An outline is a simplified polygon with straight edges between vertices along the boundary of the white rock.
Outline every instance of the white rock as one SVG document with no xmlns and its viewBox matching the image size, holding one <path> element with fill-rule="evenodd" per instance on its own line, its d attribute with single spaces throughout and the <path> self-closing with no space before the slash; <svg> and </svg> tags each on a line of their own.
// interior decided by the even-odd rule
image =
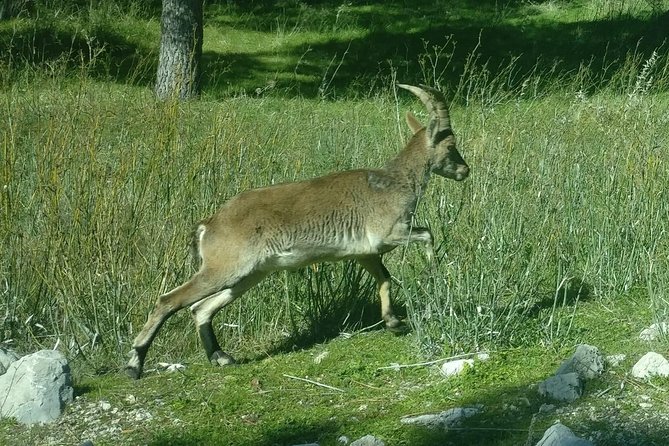
<svg viewBox="0 0 669 446">
<path fill-rule="evenodd" d="M 611 367 L 616 367 L 626 359 L 626 355 L 624 354 L 616 354 L 612 355 L 606 356 L 606 361 L 609 365 Z"/>
<path fill-rule="evenodd" d="M 175 372 L 182 371 L 186 369 L 186 366 L 182 364 L 178 363 L 169 363 L 161 362 L 157 364 L 159 368 L 163 369 L 164 371 L 172 373 Z"/>
<path fill-rule="evenodd" d="M 134 411 L 135 417 L 134 417 L 136 421 L 142 421 L 151 420 L 154 416 L 149 412 L 143 409 L 138 409 Z"/>
<path fill-rule="evenodd" d="M 53 350 L 42 350 L 19 359 L 10 365 L 5 374 L 0 376 L 0 395 L 4 396 L 0 401 L 0 416 L 16 418 L 19 422 L 24 424 L 47 423 L 56 420 L 60 415 L 65 405 L 73 400 L 73 390 L 69 366 L 66 359 L 60 352 Z"/>
<path fill-rule="evenodd" d="M 377 438 L 372 435 L 367 435 L 352 442 L 349 446 L 385 446 L 385 443 L 381 440 Z"/>
<path fill-rule="evenodd" d="M 657 339 L 663 335 L 669 334 L 669 322 L 663 322 L 659 324 L 655 323 L 649 327 L 643 330 L 642 331 L 639 336 L 640 339 L 646 341 L 652 341 Z"/>
<path fill-rule="evenodd" d="M 444 363 L 441 367 L 441 373 L 447 377 L 459 374 L 467 367 L 473 367 L 474 363 L 473 359 L 458 359 L 460 360 L 455 360 Z"/>
<path fill-rule="evenodd" d="M 476 354 L 476 357 L 478 360 L 484 362 L 490 359 L 490 355 L 488 353 L 484 352 Z"/>
<path fill-rule="evenodd" d="M 660 354 L 653 352 L 649 352 L 640 359 L 632 368 L 632 374 L 635 378 L 644 379 L 653 376 L 660 376 L 665 377 L 669 376 L 669 362 Z"/>
<path fill-rule="evenodd" d="M 400 418 L 401 423 L 406 424 L 411 424 L 420 425 L 434 429 L 447 429 L 456 426 L 463 420 L 477 414 L 482 411 L 482 406 L 477 406 L 460 408 L 453 408 L 437 414 L 429 414 L 417 416 Z"/>
<path fill-rule="evenodd" d="M 390 363 L 389 367 L 396 372 L 400 372 L 401 370 L 400 364 L 398 363 L 396 363 L 392 362 L 394 363 Z"/>
<path fill-rule="evenodd" d="M 567 427 L 558 422 L 545 431 L 544 435 L 540 441 L 535 446 L 591 446 L 594 444 L 589 441 L 578 437 Z"/>
</svg>

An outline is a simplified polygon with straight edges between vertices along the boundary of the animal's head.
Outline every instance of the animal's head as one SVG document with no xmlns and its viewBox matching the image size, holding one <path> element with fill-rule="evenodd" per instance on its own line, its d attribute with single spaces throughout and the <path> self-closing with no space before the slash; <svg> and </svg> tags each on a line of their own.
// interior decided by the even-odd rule
<svg viewBox="0 0 669 446">
<path fill-rule="evenodd" d="M 464 180 L 469 174 L 469 167 L 458 151 L 456 145 L 456 139 L 451 127 L 448 109 L 443 94 L 436 89 L 422 85 L 419 87 L 402 84 L 398 84 L 398 86 L 411 92 L 419 98 L 426 107 L 429 115 L 429 121 L 423 132 L 424 142 L 430 155 L 430 170 L 441 176 L 459 181 Z M 423 126 L 413 115 L 409 114 L 406 120 L 415 135 L 423 131 Z"/>
</svg>

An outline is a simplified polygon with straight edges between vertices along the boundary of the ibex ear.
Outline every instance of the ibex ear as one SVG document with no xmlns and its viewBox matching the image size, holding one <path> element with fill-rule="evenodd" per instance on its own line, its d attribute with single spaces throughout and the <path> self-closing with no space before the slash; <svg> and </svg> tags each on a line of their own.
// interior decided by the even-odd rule
<svg viewBox="0 0 669 446">
<path fill-rule="evenodd" d="M 411 130 L 413 134 L 415 134 L 425 126 L 420 122 L 417 119 L 411 112 L 407 112 L 406 117 L 406 121 Z"/>
</svg>

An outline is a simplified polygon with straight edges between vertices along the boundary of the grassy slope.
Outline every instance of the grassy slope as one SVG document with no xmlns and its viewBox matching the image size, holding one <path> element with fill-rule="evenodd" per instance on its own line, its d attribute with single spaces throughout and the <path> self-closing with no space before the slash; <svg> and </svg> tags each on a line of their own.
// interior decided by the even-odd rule
<svg viewBox="0 0 669 446">
<path fill-rule="evenodd" d="M 632 297 L 619 303 L 591 302 L 582 305 L 574 320 L 574 328 L 580 340 L 600 346 L 605 353 L 626 353 L 629 359 L 588 385 L 585 396 L 577 402 L 547 414 L 538 414 L 543 401 L 537 396 L 535 384 L 552 374 L 571 349 L 528 347 L 493 352 L 491 361 L 478 364 L 462 376 L 446 379 L 440 376 L 436 366 L 406 368 L 399 371 L 378 369 L 395 363 L 410 364 L 415 360 L 410 337 L 395 337 L 382 331 L 356 335 L 352 338 L 339 338 L 304 351 L 280 354 L 226 369 L 213 368 L 195 356 L 184 373 L 150 373 L 140 382 L 131 382 L 118 375 L 78 377 L 78 390 L 83 393 L 58 425 L 27 430 L 5 423 L 0 431 L 0 439 L 27 444 L 74 444 L 87 438 L 95 438 L 93 433 L 110 426 L 107 433 L 95 439 L 95 445 L 130 444 L 183 445 L 189 444 L 284 445 L 318 442 L 323 445 L 334 445 L 342 434 L 352 439 L 371 433 L 392 445 L 476 444 L 499 445 L 519 445 L 529 439 L 538 440 L 544 429 L 558 419 L 582 435 L 597 439 L 596 444 L 619 444 L 662 445 L 669 431 L 658 415 L 664 414 L 666 385 L 655 380 L 653 385 L 636 382 L 626 377 L 626 371 L 647 347 L 633 340 L 645 318 L 637 315 L 640 302 Z M 452 431 L 438 432 L 402 425 L 399 420 L 402 416 L 436 412 L 476 404 L 484 405 L 483 412 Z M 293 379 L 285 375 L 310 379 L 342 390 L 332 390 Z M 642 402 L 653 404 L 646 417 L 638 405 Z M 151 413 L 149 421 L 138 421 L 138 413 Z M 109 402 L 110 408 L 101 411 L 101 402 Z M 606 324 L 602 324 L 602 312 L 607 315 Z"/>
<path fill-rule="evenodd" d="M 155 417 L 144 424 L 123 419 L 119 434 L 101 435 L 95 444 L 287 444 L 314 441 L 333 445 L 340 434 L 354 438 L 370 432 L 392 444 L 522 444 L 534 429 L 534 440 L 557 417 L 583 433 L 601 432 L 610 444 L 660 444 L 669 432 L 661 420 L 644 418 L 635 393 L 647 394 L 660 416 L 666 412 L 663 382 L 639 385 L 624 375 L 647 347 L 635 340 L 639 330 L 666 315 L 666 218 L 667 80 L 666 59 L 660 59 L 644 77 L 642 69 L 657 41 L 653 19 L 611 11 L 597 2 L 550 3 L 473 11 L 463 4 L 432 24 L 398 6 L 301 7 L 290 3 L 284 11 L 210 9 L 206 51 L 211 75 L 204 101 L 180 106 L 155 104 L 147 89 L 153 70 L 157 20 L 137 12 L 110 32 L 114 9 L 96 11 L 84 28 L 109 49 L 92 60 L 78 57 L 92 49 L 78 20 L 1 23 L 0 38 L 13 38 L 19 55 L 2 66 L 2 213 L 4 335 L 25 350 L 60 343 L 72 356 L 81 405 L 107 400 L 123 414 L 144 406 Z M 394 103 L 389 86 L 392 71 L 377 64 L 389 58 L 402 80 L 438 81 L 457 94 L 452 114 L 464 155 L 475 171 L 463 186 L 436 179 L 418 217 L 430 223 L 446 258 L 427 266 L 418 248 L 392 254 L 387 261 L 401 285 L 395 288 L 415 332 L 401 339 L 379 332 L 325 342 L 342 330 L 375 322 L 378 313 L 370 282 L 343 265 L 276 275 L 218 318 L 225 347 L 247 362 L 239 367 L 218 371 L 203 363 L 187 314 L 169 321 L 150 354 L 149 362 L 193 360 L 185 375 L 149 376 L 138 384 L 103 371 L 120 367 L 132 335 L 142 324 L 156 294 L 180 282 L 190 271 L 184 248 L 190 223 L 214 210 L 222 199 L 248 187 L 308 177 L 333 170 L 382 164 L 406 138 L 399 115 L 408 107 L 423 113 L 414 101 Z M 575 409 L 532 419 L 540 404 L 531 385 L 551 374 L 579 341 L 595 344 L 606 353 L 629 353 L 628 361 L 593 385 Z M 6 442 L 73 444 L 91 435 L 81 432 L 116 416 L 107 412 L 86 417 L 76 404 L 60 427 L 26 430 L 4 422 L 0 436 Z M 442 355 L 491 348 L 494 359 L 463 376 L 445 382 L 434 368 L 413 368 L 398 372 L 376 370 L 393 362 L 413 363 L 434 352 Z M 399 416 L 483 403 L 485 412 L 467 424 L 472 430 L 433 434 L 399 425 Z M 614 37 L 606 70 L 577 68 L 605 46 L 597 36 L 622 24 L 628 31 Z M 21 45 L 36 41 L 57 43 L 33 70 L 21 66 Z M 538 54 L 563 60 L 556 71 L 526 78 L 517 73 L 532 71 Z M 342 394 L 287 378 L 283 374 L 312 378 L 345 390 Z M 470 67 L 466 54 L 475 47 L 482 24 L 486 25 L 478 62 Z M 452 33 L 457 45 L 452 55 L 430 47 Z M 650 29 L 638 53 L 628 53 L 646 27 Z M 309 98 L 345 95 L 350 99 L 325 102 Z M 228 92 L 243 90 L 251 97 L 228 98 Z M 318 365 L 312 359 L 325 350 L 330 354 Z"/>
</svg>

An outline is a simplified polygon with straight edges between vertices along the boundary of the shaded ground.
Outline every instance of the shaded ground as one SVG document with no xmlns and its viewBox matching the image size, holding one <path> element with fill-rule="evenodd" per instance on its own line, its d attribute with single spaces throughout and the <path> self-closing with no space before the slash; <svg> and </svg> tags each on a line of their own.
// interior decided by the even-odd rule
<svg viewBox="0 0 669 446">
<path fill-rule="evenodd" d="M 541 8 L 541 1 L 530 8 L 527 2 L 511 1 L 500 7 L 498 2 L 395 2 L 373 3 L 347 10 L 334 3 L 320 2 L 317 7 L 330 10 L 335 16 L 329 22 L 339 21 L 338 30 L 363 29 L 363 36 L 334 35 L 326 41 L 304 42 L 281 49 L 292 63 L 284 68 L 263 64 L 263 52 L 208 55 L 213 60 L 220 57 L 234 60 L 226 77 L 231 81 L 236 79 L 259 78 L 262 71 L 269 75 L 278 69 L 295 70 L 311 75 L 310 80 L 296 81 L 298 91 L 306 96 L 317 95 L 325 77 L 333 76 L 330 88 L 343 90 L 358 85 L 358 93 L 363 92 L 380 77 L 388 77 L 392 68 L 404 82 L 437 82 L 452 89 L 460 83 L 460 78 L 470 64 L 485 65 L 490 77 L 494 77 L 513 63 L 513 69 L 506 80 L 510 86 L 517 86 L 530 73 L 544 72 L 551 75 L 545 80 L 554 81 L 573 73 L 583 65 L 588 65 L 599 76 L 602 86 L 612 79 L 606 73 L 613 73 L 633 54 L 645 59 L 666 41 L 669 24 L 669 13 L 660 11 L 642 18 L 616 14 L 604 19 L 590 19 L 584 16 L 568 17 L 568 21 L 557 20 L 559 16 Z M 305 12 L 298 7 L 282 9 L 280 15 L 273 6 L 255 4 L 251 12 L 239 13 L 239 21 L 230 23 L 215 17 L 209 23 L 276 33 L 278 15 L 284 16 L 283 28 L 299 32 L 308 31 L 310 24 L 319 29 L 325 25 L 312 18 L 306 25 Z M 304 60 L 296 67 L 298 57 Z"/>
<path fill-rule="evenodd" d="M 663 48 L 669 26 L 669 13 L 660 6 L 634 16 L 613 6 L 594 11 L 576 3 L 563 6 L 557 2 L 492 1 L 426 2 L 370 2 L 350 4 L 329 1 L 313 2 L 264 2 L 209 3 L 205 21 L 205 93 L 217 95 L 240 89 L 252 92 L 269 87 L 279 93 L 326 97 L 332 95 L 365 95 L 381 87 L 394 75 L 406 82 L 430 82 L 452 89 L 463 83 L 460 76 L 472 74 L 472 66 L 489 79 L 503 74 L 502 82 L 510 88 L 518 87 L 529 74 L 544 74 L 546 84 L 572 75 L 583 65 L 589 65 L 597 82 L 587 82 L 596 88 L 612 81 L 612 76 L 629 57 L 647 59 L 654 49 Z M 8 22 L 0 26 L 0 43 L 10 50 L 2 58 L 18 67 L 24 62 L 43 66 L 68 65 L 73 69 L 84 66 L 96 76 L 144 85 L 152 85 L 156 66 L 159 29 L 159 9 L 154 5 L 135 12 L 131 22 L 119 28 L 114 14 L 123 14 L 123 8 L 113 9 L 83 22 L 84 31 L 74 23 L 66 28 L 50 19 Z M 241 41 L 240 33 L 256 33 L 258 40 Z M 139 23 L 149 23 L 150 33 L 142 32 Z"/>
</svg>

